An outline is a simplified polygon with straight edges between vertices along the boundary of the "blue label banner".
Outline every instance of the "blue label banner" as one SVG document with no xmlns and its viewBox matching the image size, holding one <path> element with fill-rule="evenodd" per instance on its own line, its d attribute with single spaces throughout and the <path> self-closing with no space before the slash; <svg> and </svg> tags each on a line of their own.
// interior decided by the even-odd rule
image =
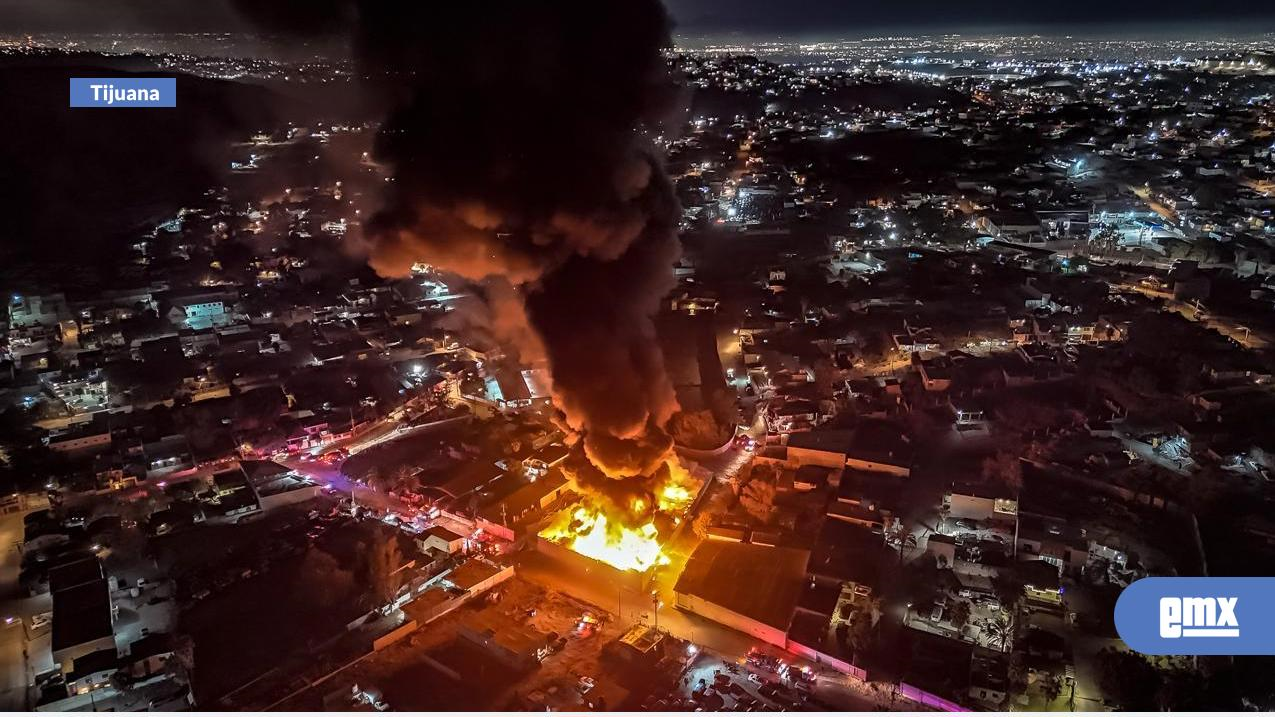
<svg viewBox="0 0 1275 717">
<path fill-rule="evenodd" d="M 1119 635 L 1132 650 L 1150 655 L 1275 655 L 1275 578 L 1177 577 L 1150 577 L 1136 581 L 1122 592 L 1115 607 L 1115 623 Z"/>
<path fill-rule="evenodd" d="M 95 108 L 144 107 L 171 108 L 176 106 L 176 78 L 150 78 L 130 77 L 126 78 L 70 78 L 70 107 Z"/>
</svg>

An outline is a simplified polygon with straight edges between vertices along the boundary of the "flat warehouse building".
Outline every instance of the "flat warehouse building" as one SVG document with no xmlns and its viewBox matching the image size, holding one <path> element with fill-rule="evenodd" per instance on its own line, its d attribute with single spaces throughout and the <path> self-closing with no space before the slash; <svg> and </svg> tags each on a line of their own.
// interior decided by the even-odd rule
<svg viewBox="0 0 1275 717">
<path fill-rule="evenodd" d="M 709 540 L 701 543 L 692 554 L 674 589 L 678 607 L 782 648 L 786 648 L 788 630 L 805 576 L 809 552 L 798 549 Z"/>
</svg>

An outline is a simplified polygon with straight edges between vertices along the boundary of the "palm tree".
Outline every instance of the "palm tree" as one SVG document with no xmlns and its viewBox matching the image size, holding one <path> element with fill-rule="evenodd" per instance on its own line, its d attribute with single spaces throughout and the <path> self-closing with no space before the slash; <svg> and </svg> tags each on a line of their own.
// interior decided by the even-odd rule
<svg viewBox="0 0 1275 717">
<path fill-rule="evenodd" d="M 1119 230 L 1113 224 L 1104 224 L 1090 239 L 1091 246 L 1097 251 L 1100 256 L 1105 256 L 1111 251 L 1115 249 L 1118 245 L 1120 234 Z"/>
<path fill-rule="evenodd" d="M 885 532 L 884 538 L 887 545 L 896 548 L 899 552 L 899 564 L 903 565 L 906 549 L 917 547 L 917 540 L 902 519 L 896 517 Z"/>
<path fill-rule="evenodd" d="M 1003 615 L 992 618 L 985 618 L 977 623 L 988 642 L 999 647 L 1002 652 L 1008 652 L 1012 644 L 1015 627 L 1015 622 L 1012 615 Z"/>
</svg>

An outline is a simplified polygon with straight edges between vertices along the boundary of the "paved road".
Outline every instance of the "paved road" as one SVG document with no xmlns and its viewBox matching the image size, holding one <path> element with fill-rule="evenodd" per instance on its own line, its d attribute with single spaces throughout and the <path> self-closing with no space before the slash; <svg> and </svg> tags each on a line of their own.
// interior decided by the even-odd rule
<svg viewBox="0 0 1275 717">
<path fill-rule="evenodd" d="M 21 625 L 0 627 L 0 660 L 4 666 L 0 673 L 0 711 L 23 711 L 27 708 L 26 699 L 26 687 L 28 683 L 27 665 L 23 652 L 25 645 L 25 635 Z M 3 553 L 3 558 L 0 562 L 0 587 L 4 601 L 0 610 L 7 616 L 17 601 L 19 587 L 20 555 L 15 544 L 22 539 L 22 514 L 15 513 L 0 517 L 0 549 Z"/>
<path fill-rule="evenodd" d="M 298 458 L 287 458 L 278 462 L 296 472 L 342 493 L 355 496 L 360 504 L 373 506 L 385 510 L 390 508 L 402 512 L 409 510 L 401 502 L 356 483 L 343 473 L 340 466 L 317 460 L 302 460 Z M 391 427 L 383 431 L 380 425 L 356 439 L 352 439 L 343 446 L 338 444 L 326 448 L 320 455 L 345 447 L 353 454 L 386 443 L 421 435 L 470 418 L 466 415 L 411 427 L 395 427 L 393 423 L 386 424 Z"/>
<path fill-rule="evenodd" d="M 51 609 L 51 597 L 47 595 L 31 598 L 22 594 L 19 583 L 21 556 L 17 547 L 23 536 L 23 516 L 31 511 L 0 516 L 0 711 L 25 711 L 27 707 L 27 689 L 32 672 L 39 672 L 49 668 L 48 636 L 37 638 L 30 648 L 33 658 L 29 662 L 23 651 L 28 649 L 25 629 L 22 622 L 35 614 Z M 5 624 L 7 618 L 14 618 L 13 622 Z"/>
</svg>

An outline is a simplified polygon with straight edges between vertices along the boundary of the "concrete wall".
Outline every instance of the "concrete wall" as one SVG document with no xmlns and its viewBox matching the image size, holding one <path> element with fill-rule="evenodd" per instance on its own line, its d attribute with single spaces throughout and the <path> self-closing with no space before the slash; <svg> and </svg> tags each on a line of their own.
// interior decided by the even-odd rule
<svg viewBox="0 0 1275 717">
<path fill-rule="evenodd" d="M 316 485 L 267 496 L 261 496 L 259 499 L 262 511 L 269 511 L 285 506 L 307 501 L 317 497 L 322 493 L 322 487 Z"/>
<path fill-rule="evenodd" d="M 93 435 L 63 440 L 55 440 L 50 442 L 49 449 L 55 451 L 67 453 L 101 450 L 111 446 L 112 438 L 110 433 Z"/>
<path fill-rule="evenodd" d="M 467 592 L 450 598 L 436 604 L 426 611 L 417 613 L 419 618 L 418 622 L 422 625 L 427 624 L 459 607 L 471 599 L 512 577 L 515 573 L 513 566 L 509 566 L 485 580 L 472 586 Z M 426 586 L 433 584 L 437 580 L 431 580 Z"/>
<path fill-rule="evenodd" d="M 984 498 L 954 493 L 950 495 L 950 506 L 949 517 L 954 518 L 962 518 L 978 520 L 987 520 L 992 518 L 994 513 L 994 500 L 990 498 Z"/>
<path fill-rule="evenodd" d="M 374 640 L 372 644 L 373 651 L 379 651 L 384 649 L 406 637 L 417 630 L 419 626 L 415 620 L 411 620 L 392 631 Z"/>
<path fill-rule="evenodd" d="M 937 710 L 951 712 L 965 712 L 970 710 L 955 703 L 932 694 L 909 684 L 900 682 L 899 691 L 904 697 Z"/>
<path fill-rule="evenodd" d="M 827 655 L 817 650 L 788 639 L 786 650 L 823 666 L 828 666 L 840 672 L 863 682 L 867 682 L 867 674 L 864 669 L 849 663 L 841 659 Z"/>
<path fill-rule="evenodd" d="M 536 535 L 535 542 L 536 550 L 571 569 L 602 578 L 617 588 L 628 589 L 638 593 L 644 593 L 650 575 L 629 570 L 621 570 L 578 553 L 570 549 Z"/>
<path fill-rule="evenodd" d="M 419 545 L 422 552 L 427 552 L 432 548 L 441 552 L 450 553 L 460 552 L 463 549 L 465 540 L 464 538 L 458 538 L 450 542 L 436 535 L 424 535 L 426 536 L 418 540 Z"/>
<path fill-rule="evenodd" d="M 506 541 L 515 541 L 515 533 L 511 528 L 479 518 L 475 520 L 477 528 L 481 528 L 484 532 L 490 533 Z"/>
<path fill-rule="evenodd" d="M 512 565 L 503 567 L 503 569 L 484 580 L 471 586 L 468 594 L 471 596 L 477 595 L 513 577 L 515 573 L 515 568 Z"/>
<path fill-rule="evenodd" d="M 788 642 L 785 630 L 773 627 L 710 602 L 696 596 L 682 593 L 675 593 L 677 607 L 690 611 L 705 618 L 747 634 L 775 646 L 786 649 Z"/>
<path fill-rule="evenodd" d="M 843 468 L 847 463 L 845 454 L 799 447 L 787 446 L 787 458 L 789 462 L 797 466 L 808 465 L 814 465 L 832 468 Z"/>
<path fill-rule="evenodd" d="M 53 662 L 60 665 L 63 673 L 68 673 L 74 669 L 74 660 L 97 651 L 107 649 L 116 650 L 114 635 L 109 635 L 91 641 L 78 644 L 53 652 L 52 657 Z"/>
<path fill-rule="evenodd" d="M 848 467 L 863 471 L 872 472 L 885 473 L 902 477 L 906 477 L 910 475 L 910 468 L 847 457 L 844 465 Z"/>
</svg>

